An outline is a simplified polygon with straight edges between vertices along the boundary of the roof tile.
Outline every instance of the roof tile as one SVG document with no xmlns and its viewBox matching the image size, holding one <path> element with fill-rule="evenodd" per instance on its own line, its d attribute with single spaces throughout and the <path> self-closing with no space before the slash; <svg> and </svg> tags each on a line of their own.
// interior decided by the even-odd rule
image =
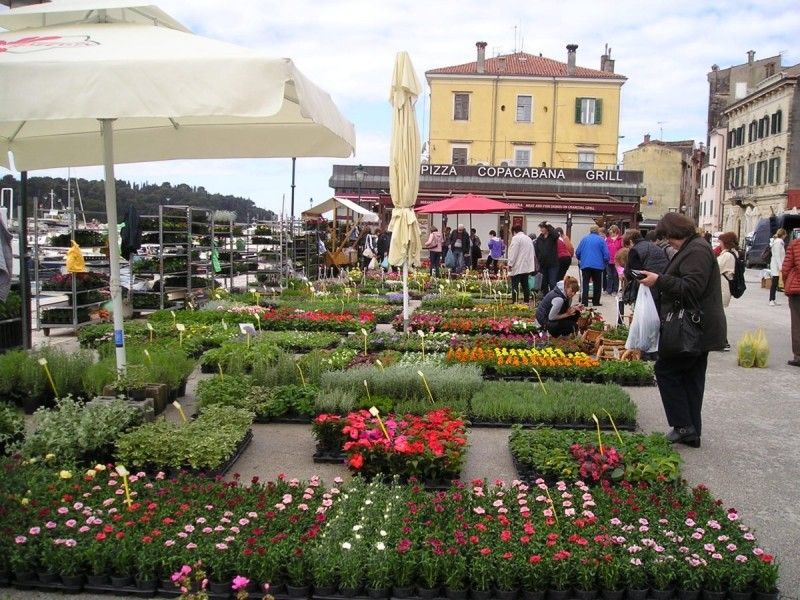
<svg viewBox="0 0 800 600">
<path fill-rule="evenodd" d="M 626 80 L 625 76 L 615 73 L 576 66 L 574 75 L 567 75 L 568 64 L 544 57 L 518 52 L 485 59 L 485 73 L 477 74 L 477 61 L 454 66 L 439 68 L 427 71 L 425 75 L 460 75 L 493 76 L 501 75 L 512 76 L 547 77 L 565 77 Z"/>
</svg>

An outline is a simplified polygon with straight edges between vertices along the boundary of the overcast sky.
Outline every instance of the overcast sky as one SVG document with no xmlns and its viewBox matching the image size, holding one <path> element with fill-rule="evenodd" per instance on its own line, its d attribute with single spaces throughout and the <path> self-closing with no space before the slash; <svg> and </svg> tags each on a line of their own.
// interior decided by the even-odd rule
<svg viewBox="0 0 800 600">
<path fill-rule="evenodd" d="M 782 53 L 784 66 L 800 63 L 800 3 L 796 0 L 716 0 L 650 0 L 530 2 L 457 0 L 400 1 L 394 0 L 230 0 L 156 0 L 162 8 L 198 34 L 246 46 L 270 55 L 291 57 L 303 73 L 332 96 L 342 113 L 356 125 L 357 154 L 350 159 L 301 159 L 297 161 L 296 213 L 333 194 L 328 184 L 333 163 L 388 164 L 390 128 L 388 90 L 396 51 L 408 50 L 422 83 L 425 70 L 475 61 L 475 41 L 487 41 L 487 57 L 519 50 L 566 62 L 566 44 L 578 43 L 577 64 L 597 70 L 605 44 L 611 46 L 617 72 L 629 78 L 622 90 L 621 137 L 620 153 L 638 144 L 646 133 L 665 140 L 690 139 L 705 141 L 708 86 L 705 76 L 714 62 L 723 68 L 747 61 L 746 51 L 755 50 L 757 59 Z M 291 159 L 252 160 L 176 161 L 117 166 L 117 178 L 138 181 L 184 183 L 204 186 L 208 191 L 249 197 L 259 206 L 280 212 L 284 194 L 289 211 Z M 428 133 L 427 87 L 417 106 L 423 141 Z M 72 169 L 77 176 L 101 179 L 101 168 Z M 66 177 L 66 169 L 46 173 Z"/>
</svg>

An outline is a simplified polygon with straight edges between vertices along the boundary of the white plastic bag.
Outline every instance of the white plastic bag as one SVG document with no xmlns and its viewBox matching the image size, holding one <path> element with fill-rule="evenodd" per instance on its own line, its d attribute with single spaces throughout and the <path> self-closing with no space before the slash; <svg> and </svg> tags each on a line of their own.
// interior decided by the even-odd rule
<svg viewBox="0 0 800 600">
<path fill-rule="evenodd" d="M 650 290 L 647 286 L 640 285 L 637 295 L 631 324 L 625 347 L 631 350 L 638 349 L 644 352 L 656 352 L 658 348 L 660 327 L 660 318 Z"/>
</svg>

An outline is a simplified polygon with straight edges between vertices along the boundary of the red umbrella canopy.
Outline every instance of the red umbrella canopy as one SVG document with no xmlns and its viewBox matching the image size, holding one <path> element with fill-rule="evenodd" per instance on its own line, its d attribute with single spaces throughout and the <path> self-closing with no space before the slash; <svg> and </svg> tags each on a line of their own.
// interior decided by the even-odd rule
<svg viewBox="0 0 800 600">
<path fill-rule="evenodd" d="M 519 210 L 519 206 L 495 200 L 483 196 L 475 195 L 470 193 L 462 196 L 456 196 L 426 205 L 420 208 L 416 209 L 416 213 L 431 214 L 455 214 L 459 213 L 463 214 L 476 213 L 497 213 L 515 210 Z"/>
</svg>

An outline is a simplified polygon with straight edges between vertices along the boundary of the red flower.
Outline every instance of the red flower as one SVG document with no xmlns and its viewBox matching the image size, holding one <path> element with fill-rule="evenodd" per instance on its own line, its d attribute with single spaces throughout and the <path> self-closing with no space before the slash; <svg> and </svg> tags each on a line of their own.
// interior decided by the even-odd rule
<svg viewBox="0 0 800 600">
<path fill-rule="evenodd" d="M 364 461 L 362 454 L 356 453 L 351 456 L 348 461 L 348 464 L 352 467 L 356 469 L 361 469 L 363 465 Z"/>
<path fill-rule="evenodd" d="M 763 562 L 768 563 L 774 562 L 773 561 L 775 556 L 768 554 L 765 553 L 760 556 L 760 558 Z"/>
<path fill-rule="evenodd" d="M 491 549 L 487 547 L 483 547 L 479 551 L 481 555 L 486 556 L 490 554 L 491 554 L 492 550 Z"/>
<path fill-rule="evenodd" d="M 540 555 L 531 555 L 528 560 L 529 564 L 537 564 L 541 562 L 542 558 Z"/>
</svg>

